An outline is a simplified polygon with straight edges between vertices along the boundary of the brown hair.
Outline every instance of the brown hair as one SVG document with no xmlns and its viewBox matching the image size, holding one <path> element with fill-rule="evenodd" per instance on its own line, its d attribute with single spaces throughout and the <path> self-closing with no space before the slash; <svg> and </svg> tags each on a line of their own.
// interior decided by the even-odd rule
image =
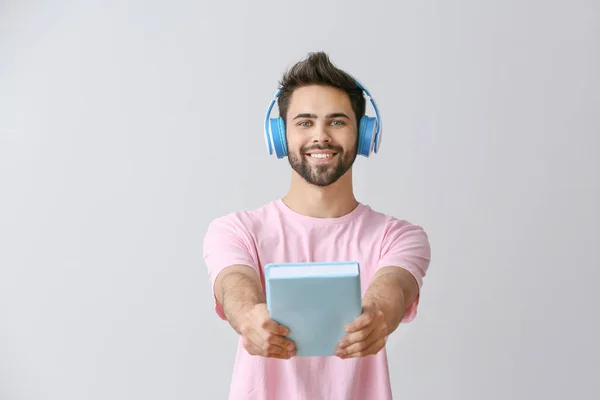
<svg viewBox="0 0 600 400">
<path fill-rule="evenodd" d="M 280 82 L 280 93 L 278 99 L 279 116 L 286 122 L 286 116 L 293 91 L 300 87 L 310 85 L 325 85 L 334 87 L 344 91 L 348 94 L 358 124 L 366 109 L 366 101 L 362 90 L 358 86 L 355 79 L 350 75 L 344 71 L 336 67 L 330 60 L 328 55 L 324 52 L 311 52 L 305 59 L 298 62 L 285 72 Z"/>
</svg>

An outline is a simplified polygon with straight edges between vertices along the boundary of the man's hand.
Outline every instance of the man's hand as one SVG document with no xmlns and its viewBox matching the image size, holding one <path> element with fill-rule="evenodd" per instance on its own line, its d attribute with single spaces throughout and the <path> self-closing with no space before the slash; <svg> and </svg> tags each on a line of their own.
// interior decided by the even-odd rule
<svg viewBox="0 0 600 400">
<path fill-rule="evenodd" d="M 289 335 L 289 330 L 273 321 L 270 317 L 259 277 L 251 267 L 242 265 L 235 265 L 227 268 L 220 273 L 215 282 L 215 295 L 217 299 L 223 306 L 224 315 L 234 329 L 242 338 L 243 346 L 250 354 L 260 356 L 287 359 L 295 355 L 295 344 L 283 335 Z"/>
<path fill-rule="evenodd" d="M 414 302 L 418 295 L 419 289 L 417 282 L 413 276 L 408 270 L 394 266 L 379 268 L 363 297 L 363 311 L 361 315 L 345 327 L 347 334 L 338 344 L 334 354 L 342 358 L 359 357 L 377 354 L 386 344 L 387 337 L 395 331 L 405 315 L 406 305 Z"/>
<path fill-rule="evenodd" d="M 345 327 L 347 334 L 339 343 L 334 353 L 337 357 L 344 358 L 360 357 L 377 354 L 385 345 L 388 332 L 388 327 L 384 317 L 384 313 L 373 306 L 365 305 L 362 314 L 352 322 Z"/>
<path fill-rule="evenodd" d="M 278 324 L 270 318 L 267 307 L 265 303 L 260 303 L 253 306 L 250 310 L 245 313 L 240 328 L 244 347 L 250 354 L 259 356 L 283 359 L 288 359 L 295 355 L 295 344 L 283 335 L 289 335 L 289 329 Z"/>
</svg>

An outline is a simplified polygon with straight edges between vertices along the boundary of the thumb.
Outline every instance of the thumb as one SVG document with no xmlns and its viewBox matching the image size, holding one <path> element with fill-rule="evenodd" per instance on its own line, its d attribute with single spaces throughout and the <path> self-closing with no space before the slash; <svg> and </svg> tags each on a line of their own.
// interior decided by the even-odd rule
<svg viewBox="0 0 600 400">
<path fill-rule="evenodd" d="M 274 334 L 281 335 L 288 335 L 289 333 L 289 329 L 279 324 L 273 320 L 269 318 L 264 321 L 262 325 L 263 329 L 264 329 Z"/>
</svg>

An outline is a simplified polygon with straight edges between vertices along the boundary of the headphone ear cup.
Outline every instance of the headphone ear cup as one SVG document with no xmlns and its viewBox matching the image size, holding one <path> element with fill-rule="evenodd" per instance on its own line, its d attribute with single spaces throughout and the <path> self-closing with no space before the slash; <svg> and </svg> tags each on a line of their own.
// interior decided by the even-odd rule
<svg viewBox="0 0 600 400">
<path fill-rule="evenodd" d="M 270 118 L 271 136 L 275 153 L 278 158 L 284 158 L 287 154 L 287 146 L 286 142 L 285 125 L 282 117 L 277 118 Z"/>
<path fill-rule="evenodd" d="M 376 122 L 376 118 L 372 118 L 365 115 L 361 118 L 359 125 L 358 146 L 358 154 L 368 158 L 373 147 L 374 137 L 377 125 Z"/>
</svg>

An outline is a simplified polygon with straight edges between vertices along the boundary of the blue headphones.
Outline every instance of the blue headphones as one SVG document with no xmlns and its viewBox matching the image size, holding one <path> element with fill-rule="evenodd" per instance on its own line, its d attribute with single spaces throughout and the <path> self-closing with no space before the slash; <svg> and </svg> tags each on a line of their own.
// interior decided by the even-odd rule
<svg viewBox="0 0 600 400">
<path fill-rule="evenodd" d="M 376 103 L 366 88 L 357 81 L 356 82 L 357 86 L 363 91 L 370 101 L 375 111 L 376 117 L 369 117 L 366 115 L 362 116 L 359 123 L 358 136 L 358 154 L 368 158 L 372 152 L 377 153 L 380 147 L 382 134 L 381 131 L 381 118 Z M 282 117 L 274 118 L 270 118 L 272 109 L 275 104 L 280 93 L 279 89 L 275 95 L 268 108 L 265 119 L 265 139 L 269 155 L 275 153 L 278 159 L 287 156 L 286 134 L 284 121 Z"/>
</svg>

